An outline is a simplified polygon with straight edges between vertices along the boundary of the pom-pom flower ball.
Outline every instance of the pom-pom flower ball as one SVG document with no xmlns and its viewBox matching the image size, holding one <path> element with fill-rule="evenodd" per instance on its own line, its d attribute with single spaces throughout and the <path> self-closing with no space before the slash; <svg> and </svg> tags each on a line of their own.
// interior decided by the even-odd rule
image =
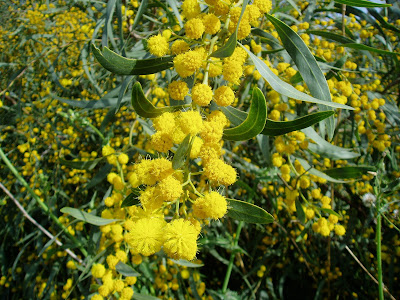
<svg viewBox="0 0 400 300">
<path fill-rule="evenodd" d="M 193 209 L 194 216 L 200 219 L 212 218 L 216 220 L 223 217 L 227 211 L 227 202 L 225 198 L 217 192 L 213 192 L 207 193 L 204 197 L 200 197 L 194 202 Z"/>
</svg>

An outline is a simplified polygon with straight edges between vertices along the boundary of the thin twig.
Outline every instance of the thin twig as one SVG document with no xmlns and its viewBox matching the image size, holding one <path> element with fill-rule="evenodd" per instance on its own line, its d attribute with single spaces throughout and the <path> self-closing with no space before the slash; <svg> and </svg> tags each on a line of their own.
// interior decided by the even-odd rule
<svg viewBox="0 0 400 300">
<path fill-rule="evenodd" d="M 346 249 L 354 259 L 360 266 L 368 275 L 376 284 L 379 284 L 377 279 L 369 272 L 361 262 L 354 254 L 348 246 L 346 245 L 345 247 Z M 384 290 L 389 296 L 392 300 L 396 300 L 396 298 L 392 295 L 390 293 L 386 287 L 385 285 L 383 288 Z"/>
<path fill-rule="evenodd" d="M 6 187 L 1 183 L 0 182 L 0 187 L 9 197 L 16 205 L 18 208 L 27 219 L 37 227 L 47 236 L 51 239 L 54 239 L 56 244 L 59 246 L 63 246 L 63 243 L 57 239 L 47 230 L 42 226 L 34 219 L 30 216 L 21 204 L 14 197 Z M 84 265 L 83 261 L 74 253 L 69 249 L 65 249 L 68 255 L 69 255 L 78 262 L 83 265 Z"/>
</svg>

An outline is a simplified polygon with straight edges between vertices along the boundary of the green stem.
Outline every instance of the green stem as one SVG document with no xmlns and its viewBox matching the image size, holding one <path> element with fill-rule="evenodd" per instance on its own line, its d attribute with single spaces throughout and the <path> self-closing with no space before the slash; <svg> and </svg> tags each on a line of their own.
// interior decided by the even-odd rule
<svg viewBox="0 0 400 300">
<path fill-rule="evenodd" d="M 236 253 L 235 251 L 232 251 L 230 258 L 229 264 L 227 269 L 223 285 L 222 290 L 222 294 L 226 293 L 227 288 L 231 274 L 233 266 L 234 260 Z M 238 244 L 240 233 L 244 223 L 243 221 L 240 221 L 237 228 L 236 233 L 236 235 L 234 239 L 233 248 L 235 249 Z"/>
<path fill-rule="evenodd" d="M 0 156 L 3 160 L 7 166 L 15 176 L 20 183 L 24 186 L 34 199 L 38 205 L 45 214 L 49 215 L 52 220 L 56 223 L 73 242 L 80 250 L 85 257 L 89 254 L 87 252 L 82 245 L 68 230 L 50 210 L 48 206 L 43 202 L 41 200 L 35 193 L 29 185 L 19 173 L 16 169 L 11 163 L 0 146 Z"/>
<path fill-rule="evenodd" d="M 380 202 L 378 199 L 377 204 L 377 218 L 376 233 L 377 253 L 378 274 L 379 292 L 379 298 L 380 300 L 384 300 L 383 285 L 382 267 L 381 248 L 381 219 L 380 206 Z"/>
</svg>

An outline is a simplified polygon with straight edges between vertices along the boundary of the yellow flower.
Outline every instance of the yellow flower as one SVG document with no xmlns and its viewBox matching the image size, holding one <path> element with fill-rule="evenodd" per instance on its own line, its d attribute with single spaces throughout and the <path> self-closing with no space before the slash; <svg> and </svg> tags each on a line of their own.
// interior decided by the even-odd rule
<svg viewBox="0 0 400 300">
<path fill-rule="evenodd" d="M 343 236 L 345 234 L 346 230 L 344 226 L 337 224 L 336 226 L 335 224 L 334 230 L 336 234 L 336 235 L 341 236 Z"/>
<path fill-rule="evenodd" d="M 182 112 L 179 116 L 178 123 L 180 127 L 185 135 L 189 134 L 194 136 L 195 135 L 201 130 L 203 121 L 201 115 L 196 111 L 185 111 L 187 112 Z"/>
<path fill-rule="evenodd" d="M 174 59 L 174 66 L 177 73 L 183 78 L 190 76 L 197 70 L 201 67 L 203 59 L 204 51 L 203 47 L 202 50 L 193 51 L 189 51 L 182 54 L 177 55 Z"/>
<path fill-rule="evenodd" d="M 227 211 L 227 201 L 223 196 L 216 192 L 207 193 L 204 197 L 197 198 L 193 205 L 193 213 L 195 217 L 202 219 L 211 218 L 216 220 L 223 217 Z"/>
<path fill-rule="evenodd" d="M 166 223 L 163 218 L 142 218 L 135 222 L 132 229 L 125 236 L 125 240 L 131 248 L 131 252 L 141 254 L 145 256 L 148 256 L 157 252 L 160 251 L 162 245 L 164 240 L 163 236 Z"/>
<path fill-rule="evenodd" d="M 150 53 L 156 56 L 161 57 L 167 54 L 169 47 L 168 42 L 166 38 L 159 34 L 158 35 L 150 37 L 148 40 L 148 46 Z"/>
<path fill-rule="evenodd" d="M 172 44 L 171 49 L 172 54 L 177 55 L 188 51 L 189 49 L 189 45 L 183 40 L 177 40 Z"/>
<path fill-rule="evenodd" d="M 234 168 L 219 159 L 215 159 L 208 162 L 204 168 L 204 174 L 209 180 L 217 182 L 218 184 L 225 185 L 230 185 L 236 182 L 237 174 Z"/>
<path fill-rule="evenodd" d="M 91 269 L 92 276 L 96 278 L 100 278 L 103 277 L 105 273 L 105 269 L 104 265 L 100 264 L 93 264 L 92 268 Z"/>
<path fill-rule="evenodd" d="M 215 102 L 220 106 L 227 106 L 231 105 L 234 101 L 235 100 L 235 96 L 234 93 L 230 87 L 226 86 L 221 86 L 215 91 L 214 98 Z"/>
<path fill-rule="evenodd" d="M 186 96 L 189 91 L 189 89 L 185 81 L 172 81 L 168 86 L 168 92 L 171 98 L 175 100 L 184 100 L 185 95 Z M 163 116 L 165 114 L 164 112 Z"/>
<path fill-rule="evenodd" d="M 165 240 L 163 248 L 167 255 L 175 259 L 179 259 L 194 260 L 197 250 L 197 242 L 198 232 L 191 222 L 187 220 L 181 219 L 177 219 L 167 224 L 164 233 Z"/>
<path fill-rule="evenodd" d="M 208 14 L 204 16 L 202 20 L 205 27 L 205 32 L 212 35 L 217 33 L 220 29 L 221 25 L 221 23 L 218 17 L 213 14 Z"/>
<path fill-rule="evenodd" d="M 186 34 L 186 36 L 192 39 L 200 39 L 202 36 L 205 30 L 205 27 L 201 19 L 195 18 L 192 19 L 186 22 L 186 23 L 184 26 Z"/>
<path fill-rule="evenodd" d="M 201 13 L 201 9 L 199 4 L 197 0 L 185 0 L 182 4 L 181 9 L 182 7 L 183 15 L 189 20 L 195 17 Z"/>
<path fill-rule="evenodd" d="M 194 86 L 192 90 L 192 100 L 197 104 L 201 106 L 207 106 L 211 102 L 213 95 L 213 93 L 210 86 L 206 84 L 203 84 L 199 83 Z"/>
</svg>

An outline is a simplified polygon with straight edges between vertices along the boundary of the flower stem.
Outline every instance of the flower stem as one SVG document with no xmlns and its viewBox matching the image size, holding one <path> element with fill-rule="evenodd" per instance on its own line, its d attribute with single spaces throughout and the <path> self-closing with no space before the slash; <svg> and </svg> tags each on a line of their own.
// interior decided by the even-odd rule
<svg viewBox="0 0 400 300">
<path fill-rule="evenodd" d="M 383 285 L 382 267 L 381 248 L 381 217 L 380 206 L 380 202 L 378 199 L 377 204 L 377 218 L 376 233 L 377 253 L 378 276 L 378 278 L 379 300 L 384 300 Z"/>
<path fill-rule="evenodd" d="M 234 260 L 236 253 L 234 250 L 231 254 L 229 264 L 226 273 L 222 289 L 222 293 L 226 293 L 227 288 L 231 274 L 233 266 Z M 236 247 L 238 244 L 240 233 L 244 223 L 243 221 L 240 221 L 237 228 L 235 237 L 234 239 L 233 248 L 237 248 Z"/>
</svg>

